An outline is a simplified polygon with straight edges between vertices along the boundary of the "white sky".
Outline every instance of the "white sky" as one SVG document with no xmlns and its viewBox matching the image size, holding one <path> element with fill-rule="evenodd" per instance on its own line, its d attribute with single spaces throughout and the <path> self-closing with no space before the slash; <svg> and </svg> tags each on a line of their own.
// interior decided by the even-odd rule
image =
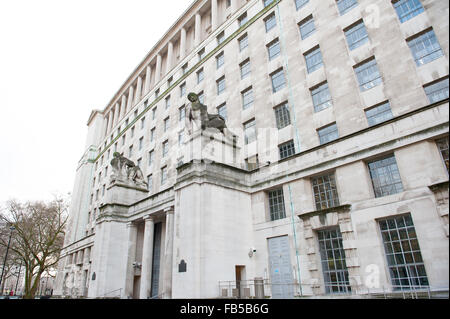
<svg viewBox="0 0 450 319">
<path fill-rule="evenodd" d="M 47 200 L 52 198 L 52 193 L 63 193 L 72 192 L 77 164 L 84 151 L 87 128 L 86 124 L 92 109 L 103 109 L 130 74 L 156 43 L 191 4 L 193 0 L 169 0 L 165 1 L 145 0 L 0 0 L 0 203 L 12 198 L 20 200 Z"/>
</svg>

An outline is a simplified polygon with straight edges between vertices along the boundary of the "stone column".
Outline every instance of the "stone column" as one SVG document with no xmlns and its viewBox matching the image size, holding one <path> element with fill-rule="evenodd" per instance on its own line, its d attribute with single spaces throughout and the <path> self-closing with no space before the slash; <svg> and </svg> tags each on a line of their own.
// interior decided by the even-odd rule
<svg viewBox="0 0 450 319">
<path fill-rule="evenodd" d="M 142 78 L 140 75 L 137 80 L 136 91 L 134 104 L 140 103 L 138 102 L 140 101 L 142 94 Z"/>
<path fill-rule="evenodd" d="M 195 37 L 194 42 L 195 40 L 195 46 L 197 46 L 201 43 L 202 39 L 201 38 L 202 34 L 201 25 L 202 20 L 201 15 L 200 13 L 196 13 L 195 16 Z"/>
<path fill-rule="evenodd" d="M 148 215 L 144 219 L 145 223 L 145 227 L 143 245 L 142 261 L 141 276 L 140 299 L 148 299 L 151 295 L 152 270 L 153 260 L 153 252 L 154 230 L 154 220 L 152 216 Z"/>
<path fill-rule="evenodd" d="M 216 0 L 211 0 L 211 31 L 214 32 L 216 28 L 217 30 L 218 24 L 218 1 Z"/>
<path fill-rule="evenodd" d="M 173 43 L 169 41 L 168 46 L 167 60 L 166 65 L 166 73 L 167 73 L 171 70 L 173 62 Z"/>
<path fill-rule="evenodd" d="M 111 132 L 114 126 L 115 122 L 115 110 L 113 107 L 110 112 L 111 117 L 110 124 L 110 129 L 109 131 Z"/>
<path fill-rule="evenodd" d="M 180 59 L 183 59 L 185 57 L 186 51 L 186 29 L 184 27 L 181 29 L 180 44 Z"/>
<path fill-rule="evenodd" d="M 166 218 L 165 243 L 165 247 L 164 270 L 164 299 L 170 299 L 172 296 L 172 276 L 173 264 L 172 266 L 173 260 L 173 247 L 174 225 L 174 213 L 173 206 L 165 210 Z"/>
<path fill-rule="evenodd" d="M 144 94 L 147 94 L 150 90 L 151 71 L 151 68 L 149 64 L 146 68 L 146 75 L 144 89 Z"/>
<path fill-rule="evenodd" d="M 130 110 L 133 106 L 133 100 L 134 90 L 133 86 L 130 86 L 129 90 L 128 99 L 127 110 Z"/>
<path fill-rule="evenodd" d="M 122 95 L 121 104 L 121 109 L 122 115 L 121 113 L 121 118 L 125 116 L 127 109 L 126 105 L 127 99 L 125 95 Z"/>
<path fill-rule="evenodd" d="M 121 118 L 121 106 L 119 102 L 117 102 L 115 107 L 116 119 L 114 125 L 118 124 Z"/>
<path fill-rule="evenodd" d="M 156 65 L 155 84 L 159 82 L 161 77 L 161 70 L 162 58 L 160 54 L 157 55 Z"/>
<path fill-rule="evenodd" d="M 125 286 L 123 298 L 132 298 L 133 294 L 133 289 L 135 269 L 133 265 L 136 259 L 136 250 L 137 230 L 137 225 L 131 222 L 127 224 L 128 238 L 127 258 L 126 271 L 125 281 L 124 288 Z"/>
</svg>

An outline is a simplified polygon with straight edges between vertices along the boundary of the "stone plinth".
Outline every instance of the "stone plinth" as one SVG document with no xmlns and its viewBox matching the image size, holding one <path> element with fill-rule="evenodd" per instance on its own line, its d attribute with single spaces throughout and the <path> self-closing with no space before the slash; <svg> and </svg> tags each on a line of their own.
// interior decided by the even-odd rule
<svg viewBox="0 0 450 319">
<path fill-rule="evenodd" d="M 118 180 L 108 186 L 106 196 L 104 202 L 105 205 L 113 205 L 111 204 L 124 205 L 129 206 L 144 198 L 148 195 L 148 189 L 141 185 L 136 185 L 132 183 Z"/>
</svg>

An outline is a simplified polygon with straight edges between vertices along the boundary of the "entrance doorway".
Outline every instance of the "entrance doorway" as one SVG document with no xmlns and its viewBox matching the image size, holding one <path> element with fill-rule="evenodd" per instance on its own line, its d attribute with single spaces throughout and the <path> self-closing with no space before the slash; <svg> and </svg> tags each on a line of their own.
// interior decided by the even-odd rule
<svg viewBox="0 0 450 319">
<path fill-rule="evenodd" d="M 236 286 L 236 290 L 237 298 L 241 298 L 244 296 L 243 289 L 247 287 L 246 286 L 245 279 L 246 279 L 245 266 L 240 265 L 236 265 L 235 268 Z"/>
<path fill-rule="evenodd" d="M 293 298 L 294 294 L 294 283 L 292 269 L 288 236 L 282 236 L 268 239 L 270 272 L 272 292 L 272 298 L 277 299 L 286 299 Z"/>
</svg>

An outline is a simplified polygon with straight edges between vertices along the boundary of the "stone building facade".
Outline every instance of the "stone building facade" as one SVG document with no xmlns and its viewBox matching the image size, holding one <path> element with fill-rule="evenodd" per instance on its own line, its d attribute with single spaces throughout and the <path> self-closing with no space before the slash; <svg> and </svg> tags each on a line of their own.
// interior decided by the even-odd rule
<svg viewBox="0 0 450 319">
<path fill-rule="evenodd" d="M 104 298 L 212 298 L 256 295 L 255 283 L 263 282 L 265 296 L 276 298 L 364 295 L 389 291 L 422 290 L 448 293 L 448 268 L 449 92 L 448 0 L 196 0 L 146 56 L 103 110 L 93 110 L 89 119 L 86 149 L 78 165 L 71 207 L 71 215 L 54 294 L 75 297 Z M 187 133 L 185 127 L 189 92 L 197 93 L 210 112 L 224 116 L 229 133 L 238 137 L 231 142 L 216 135 L 213 140 L 204 132 Z M 142 169 L 147 188 L 110 183 L 112 153 L 119 152 Z M 206 151 L 197 157 L 191 155 L 195 142 Z M 220 148 L 233 157 L 230 161 L 217 154 Z"/>
</svg>

